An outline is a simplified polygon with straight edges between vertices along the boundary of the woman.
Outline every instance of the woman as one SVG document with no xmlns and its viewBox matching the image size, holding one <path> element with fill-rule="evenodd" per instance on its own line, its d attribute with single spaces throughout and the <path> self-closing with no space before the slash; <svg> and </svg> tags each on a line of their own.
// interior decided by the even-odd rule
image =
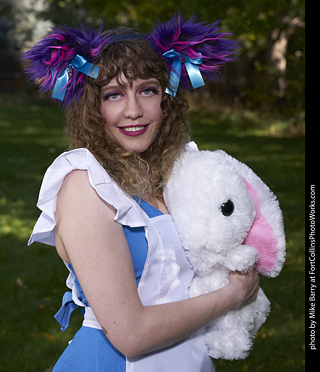
<svg viewBox="0 0 320 372">
<path fill-rule="evenodd" d="M 60 155 L 46 173 L 41 189 L 38 205 L 42 213 L 29 240 L 54 245 L 70 272 L 66 285 L 73 291 L 65 293 L 62 307 L 56 315 L 63 329 L 67 328 L 71 311 L 79 305 L 85 309 L 83 324 L 55 366 L 53 371 L 213 371 L 214 367 L 206 352 L 204 341 L 205 326 L 214 319 L 231 310 L 237 309 L 255 300 L 259 284 L 257 273 L 253 269 L 245 274 L 231 273 L 229 285 L 214 292 L 189 299 L 187 292 L 193 274 L 186 259 L 172 220 L 163 199 L 163 189 L 170 175 L 174 160 L 183 150 L 197 151 L 194 143 L 187 143 L 189 129 L 185 114 L 188 106 L 180 86 L 203 86 L 202 76 L 214 77 L 216 68 L 228 59 L 233 47 L 213 25 L 196 24 L 193 19 L 184 22 L 179 15 L 164 25 L 159 24 L 148 37 L 123 28 L 104 33 L 81 29 L 62 28 L 57 30 L 24 55 L 30 62 L 29 73 L 32 78 L 43 78 L 42 90 L 53 90 L 53 97 L 61 100 L 66 108 L 67 130 L 71 151 Z"/>
</svg>

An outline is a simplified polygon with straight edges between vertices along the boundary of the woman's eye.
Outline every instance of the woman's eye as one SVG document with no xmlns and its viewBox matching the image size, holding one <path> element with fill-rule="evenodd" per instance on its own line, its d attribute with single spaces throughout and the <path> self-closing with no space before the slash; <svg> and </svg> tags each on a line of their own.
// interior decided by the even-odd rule
<svg viewBox="0 0 320 372">
<path fill-rule="evenodd" d="M 108 95 L 107 93 L 106 99 L 109 99 L 113 101 L 117 99 L 120 95 L 119 93 L 109 93 Z"/>
<path fill-rule="evenodd" d="M 142 90 L 142 94 L 145 96 L 150 96 L 154 94 L 156 94 L 159 92 L 154 88 L 146 88 Z"/>
<path fill-rule="evenodd" d="M 110 92 L 112 93 L 108 93 L 104 96 L 104 100 L 108 100 L 112 101 L 116 100 L 120 98 L 121 94 L 117 92 Z"/>
</svg>

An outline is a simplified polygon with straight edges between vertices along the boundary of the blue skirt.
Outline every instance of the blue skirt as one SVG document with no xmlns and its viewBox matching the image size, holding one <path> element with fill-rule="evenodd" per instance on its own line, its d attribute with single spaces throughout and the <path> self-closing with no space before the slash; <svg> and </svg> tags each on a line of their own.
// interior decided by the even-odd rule
<svg viewBox="0 0 320 372">
<path fill-rule="evenodd" d="M 76 334 L 74 338 L 59 359 L 53 369 L 53 372 L 63 372 L 67 371 L 72 372 L 93 372 L 97 371 L 102 372 L 126 372 L 126 359 L 124 355 L 114 348 L 102 330 L 82 326 Z"/>
</svg>

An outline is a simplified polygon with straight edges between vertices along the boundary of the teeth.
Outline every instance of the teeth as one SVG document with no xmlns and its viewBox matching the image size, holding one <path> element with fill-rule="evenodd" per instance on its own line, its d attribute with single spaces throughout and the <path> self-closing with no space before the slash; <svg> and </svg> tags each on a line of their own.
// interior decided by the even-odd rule
<svg viewBox="0 0 320 372">
<path fill-rule="evenodd" d="M 134 127 L 126 127 L 122 128 L 124 131 L 129 132 L 134 132 L 139 131 L 145 128 L 143 127 L 145 126 L 138 126 Z"/>
</svg>

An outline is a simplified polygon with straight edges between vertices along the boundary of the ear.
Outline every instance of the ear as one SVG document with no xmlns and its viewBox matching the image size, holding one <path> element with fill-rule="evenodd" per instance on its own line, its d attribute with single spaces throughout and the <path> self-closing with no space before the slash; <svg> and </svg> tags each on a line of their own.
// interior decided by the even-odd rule
<svg viewBox="0 0 320 372">
<path fill-rule="evenodd" d="M 283 266 L 285 259 L 285 237 L 282 213 L 278 201 L 276 197 L 264 182 L 246 165 L 242 163 L 220 150 L 217 151 L 225 156 L 234 167 L 236 171 L 243 179 L 246 185 L 248 193 L 255 203 L 256 214 L 254 222 L 245 239 L 244 243 L 253 247 L 259 251 L 258 260 L 256 266 L 257 270 L 262 274 L 271 277 L 277 276 L 280 272 Z"/>
</svg>

